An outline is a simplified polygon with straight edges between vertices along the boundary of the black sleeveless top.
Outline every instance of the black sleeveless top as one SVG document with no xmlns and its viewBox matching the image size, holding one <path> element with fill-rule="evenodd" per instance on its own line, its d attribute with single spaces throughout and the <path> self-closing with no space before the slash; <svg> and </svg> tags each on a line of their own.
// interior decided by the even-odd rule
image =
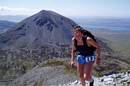
<svg viewBox="0 0 130 86">
<path fill-rule="evenodd" d="M 87 37 L 82 36 L 84 37 L 82 37 L 83 43 L 83 45 L 77 45 L 77 41 L 78 40 L 74 39 L 74 45 L 76 49 L 77 54 L 80 55 L 86 56 L 90 56 L 94 55 L 95 51 L 92 50 L 91 47 L 89 47 L 86 41 Z"/>
</svg>

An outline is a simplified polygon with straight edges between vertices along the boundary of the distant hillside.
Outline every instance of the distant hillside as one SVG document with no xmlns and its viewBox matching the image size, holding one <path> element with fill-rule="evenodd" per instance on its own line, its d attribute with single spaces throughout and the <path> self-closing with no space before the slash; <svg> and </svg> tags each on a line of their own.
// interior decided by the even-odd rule
<svg viewBox="0 0 130 86">
<path fill-rule="evenodd" d="M 0 33 L 4 32 L 15 25 L 15 23 L 13 22 L 6 21 L 0 20 Z"/>
<path fill-rule="evenodd" d="M 28 17 L 24 15 L 0 15 L 0 20 L 11 21 L 15 22 L 19 22 Z"/>
</svg>

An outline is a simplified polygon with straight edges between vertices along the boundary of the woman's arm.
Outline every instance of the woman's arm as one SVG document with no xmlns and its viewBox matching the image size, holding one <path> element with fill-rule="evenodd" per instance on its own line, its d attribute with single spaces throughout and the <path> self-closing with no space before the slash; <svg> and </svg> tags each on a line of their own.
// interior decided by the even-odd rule
<svg viewBox="0 0 130 86">
<path fill-rule="evenodd" d="M 101 48 L 98 43 L 95 42 L 92 38 L 88 37 L 87 38 L 86 40 L 88 44 L 96 48 L 97 59 L 100 59 Z"/>
<path fill-rule="evenodd" d="M 72 39 L 72 43 L 71 56 L 71 62 L 74 62 L 75 51 L 76 49 L 74 45 L 74 36 Z"/>
</svg>

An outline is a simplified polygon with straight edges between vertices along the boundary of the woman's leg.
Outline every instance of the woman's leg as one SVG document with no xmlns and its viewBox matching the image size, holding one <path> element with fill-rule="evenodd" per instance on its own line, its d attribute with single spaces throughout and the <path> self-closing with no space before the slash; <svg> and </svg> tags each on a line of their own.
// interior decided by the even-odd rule
<svg viewBox="0 0 130 86">
<path fill-rule="evenodd" d="M 93 81 L 92 77 L 92 73 L 93 67 L 94 62 L 90 62 L 86 64 L 85 65 L 85 72 L 84 70 L 85 75 L 85 77 L 84 75 L 85 80 L 92 82 Z"/>
<path fill-rule="evenodd" d="M 85 82 L 84 73 L 84 68 L 85 64 L 80 64 L 78 62 L 77 66 L 77 69 L 78 75 L 81 81 L 82 85 L 83 86 L 85 86 Z"/>
</svg>

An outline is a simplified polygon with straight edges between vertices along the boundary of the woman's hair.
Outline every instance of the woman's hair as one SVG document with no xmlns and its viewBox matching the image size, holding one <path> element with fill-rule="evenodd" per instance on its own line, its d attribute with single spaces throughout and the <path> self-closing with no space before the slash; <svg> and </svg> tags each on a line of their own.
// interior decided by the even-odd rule
<svg viewBox="0 0 130 86">
<path fill-rule="evenodd" d="M 78 29 L 76 28 L 82 29 L 82 27 L 80 26 L 74 26 L 74 29 Z"/>
<path fill-rule="evenodd" d="M 74 30 L 79 31 L 82 33 L 83 33 L 83 28 L 80 26 L 76 26 L 75 25 Z"/>
</svg>

